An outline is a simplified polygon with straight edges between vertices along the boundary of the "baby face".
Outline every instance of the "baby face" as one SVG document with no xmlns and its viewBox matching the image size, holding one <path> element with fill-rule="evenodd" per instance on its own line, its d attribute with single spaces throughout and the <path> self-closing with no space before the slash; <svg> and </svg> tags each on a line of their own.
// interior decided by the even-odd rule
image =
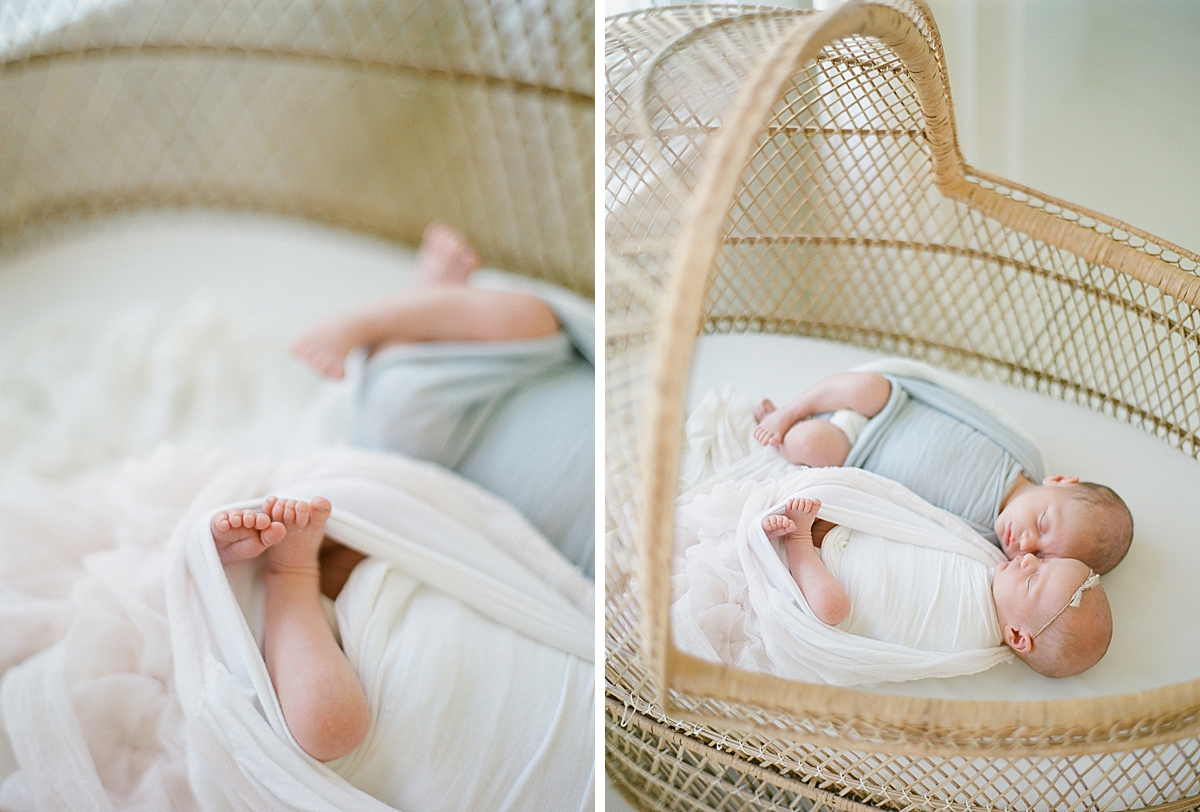
<svg viewBox="0 0 1200 812">
<path fill-rule="evenodd" d="M 992 589 L 1000 625 L 1021 628 L 1031 636 L 1041 629 L 1068 601 L 1089 576 L 1090 571 L 1086 564 L 1074 559 L 1064 558 L 1040 558 L 1030 552 L 1011 560 L 1003 562 L 994 569 Z"/>
<path fill-rule="evenodd" d="M 1027 488 L 1010 499 L 995 521 L 993 528 L 1007 557 L 1013 560 L 1026 553 L 1032 553 L 1042 558 L 1074 558 L 1080 555 L 1082 538 L 1087 531 L 1089 519 L 1085 503 L 1073 497 L 1072 484 L 1052 482 Z"/>
</svg>

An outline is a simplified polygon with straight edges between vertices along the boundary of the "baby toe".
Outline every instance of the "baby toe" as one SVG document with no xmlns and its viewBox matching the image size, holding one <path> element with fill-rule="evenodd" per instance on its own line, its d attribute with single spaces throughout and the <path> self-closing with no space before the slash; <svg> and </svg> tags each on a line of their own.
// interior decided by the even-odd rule
<svg viewBox="0 0 1200 812">
<path fill-rule="evenodd" d="M 260 538 L 264 546 L 271 546 L 283 540 L 286 535 L 286 528 L 282 523 L 273 521 L 269 526 L 260 533 Z"/>
<path fill-rule="evenodd" d="M 311 521 L 316 525 L 323 526 L 329 517 L 331 512 L 332 506 L 328 499 L 321 497 L 315 497 L 311 503 Z"/>
</svg>

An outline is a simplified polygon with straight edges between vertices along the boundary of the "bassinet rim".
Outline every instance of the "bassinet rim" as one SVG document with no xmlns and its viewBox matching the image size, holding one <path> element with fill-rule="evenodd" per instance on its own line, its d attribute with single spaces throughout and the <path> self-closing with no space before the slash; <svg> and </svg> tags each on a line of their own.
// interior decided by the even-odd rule
<svg viewBox="0 0 1200 812">
<path fill-rule="evenodd" d="M 146 55 L 202 55 L 214 57 L 235 56 L 266 59 L 292 59 L 308 63 L 324 63 L 443 79 L 449 81 L 499 86 L 524 92 L 561 97 L 576 103 L 594 104 L 594 94 L 547 84 L 540 84 L 483 72 L 474 73 L 437 68 L 401 61 L 308 51 L 301 49 L 277 49 L 237 45 L 221 46 L 199 42 L 151 43 L 132 45 L 89 46 L 51 50 L 23 55 L 0 58 L 0 71 L 11 71 L 35 68 L 69 58 L 81 61 L 90 59 L 131 58 Z"/>
<path fill-rule="evenodd" d="M 861 0 L 850 0 L 832 10 L 800 19 L 786 37 L 760 61 L 706 149 L 706 164 L 694 188 L 675 248 L 654 334 L 639 475 L 639 531 L 637 573 L 641 595 L 641 659 L 651 674 L 658 704 L 673 717 L 709 721 L 779 735 L 779 728 L 697 713 L 675 700 L 672 690 L 773 709 L 837 733 L 816 734 L 815 743 L 854 750 L 869 741 L 872 752 L 933 755 L 1058 755 L 1115 752 L 1181 740 L 1200 731 L 1200 679 L 1123 694 L 1065 700 L 915 700 L 859 690 L 796 682 L 719 666 L 688 656 L 674 648 L 669 620 L 670 562 L 684 392 L 720 235 L 749 156 L 750 146 L 787 81 L 830 41 L 855 34 L 883 39 L 904 62 L 917 87 L 936 187 L 945 195 L 1027 235 L 1137 279 L 1191 305 L 1200 307 L 1200 277 L 1161 259 L 1002 195 L 967 179 L 970 175 L 1078 213 L 1082 209 L 966 166 L 957 145 L 948 91 L 935 52 L 913 22 L 898 10 Z M 863 729 L 863 694 L 870 694 L 876 725 L 908 726 L 893 744 Z M 1146 234 L 1101 214 L 1094 218 L 1129 233 Z M 1053 730 L 1084 730 L 1056 742 Z M 1200 257 L 1178 248 L 1179 257 L 1200 263 Z M 1033 728 L 1043 735 L 1022 739 L 1019 734 Z M 936 33 L 926 6 L 916 3 Z M 1145 234 L 1157 247 L 1170 244 Z"/>
<path fill-rule="evenodd" d="M 787 729 L 787 739 L 825 747 L 831 746 L 908 756 L 1067 756 L 1118 752 L 1174 742 L 1193 734 L 1200 726 L 1200 678 L 1144 690 L 1079 699 L 1021 700 L 952 699 L 907 696 L 875 691 L 868 686 L 858 689 L 797 681 L 724 667 L 672 649 L 670 657 L 679 659 L 671 690 L 763 707 L 762 691 L 770 691 L 781 698 L 780 711 L 796 715 L 789 697 L 806 693 L 801 701 L 821 706 L 822 716 L 807 730 L 796 727 Z M 675 702 L 669 695 L 660 705 L 670 717 L 702 724 L 713 723 L 714 717 Z M 720 725 L 746 732 L 778 736 L 781 727 L 721 716 Z M 1141 708 L 1144 719 L 1151 719 L 1162 707 L 1185 707 L 1174 715 L 1179 721 L 1141 725 L 1127 722 Z M 937 721 L 970 719 L 977 724 L 953 729 Z M 871 715 L 861 713 L 863 696 L 871 698 Z M 1115 712 L 1100 715 L 1094 709 L 1111 706 Z M 728 671 L 738 671 L 736 680 L 729 682 Z M 922 719 L 925 725 L 911 724 L 911 719 Z"/>
</svg>

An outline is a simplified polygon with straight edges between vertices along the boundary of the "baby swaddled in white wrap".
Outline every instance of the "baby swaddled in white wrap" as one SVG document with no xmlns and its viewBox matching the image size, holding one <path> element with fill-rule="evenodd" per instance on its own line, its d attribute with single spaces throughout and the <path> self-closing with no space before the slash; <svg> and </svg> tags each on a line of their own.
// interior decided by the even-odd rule
<svg viewBox="0 0 1200 812">
<path fill-rule="evenodd" d="M 717 486 L 681 501 L 677 510 L 677 546 L 672 623 L 676 646 L 698 657 L 800 680 L 855 685 L 976 673 L 1007 659 L 1013 650 L 1042 674 L 1078 673 L 1101 658 L 1112 632 L 1107 600 L 1086 566 L 1072 559 L 1039 559 L 1031 555 L 1011 561 L 957 517 L 937 509 L 898 484 L 858 469 L 802 469 L 779 479 Z M 813 547 L 812 524 L 818 518 L 839 525 L 824 535 L 829 552 Z"/>
<path fill-rule="evenodd" d="M 288 496 L 327 495 L 335 505 L 324 534 L 369 556 L 351 572 L 335 604 L 341 643 L 367 697 L 372 720 L 364 741 L 348 754 L 327 764 L 344 781 L 322 782 L 321 791 L 333 809 L 372 808 L 374 798 L 401 810 L 495 809 L 502 810 L 584 809 L 591 804 L 592 765 L 589 758 L 593 676 L 590 617 L 578 604 L 531 571 L 518 555 L 546 555 L 550 550 L 516 515 L 433 466 L 420 466 L 424 482 L 350 472 L 310 479 L 288 489 Z M 313 789 L 304 775 L 318 766 L 288 746 L 294 732 L 276 673 L 266 674 L 256 649 L 243 649 L 226 661 L 234 671 L 247 670 L 270 727 L 283 736 L 271 744 L 278 756 L 242 773 L 263 797 L 247 805 L 245 788 L 232 791 L 225 776 L 218 779 L 220 795 L 235 808 L 258 809 L 264 799 L 300 809 L 298 793 Z M 243 735 L 265 727 L 249 707 L 210 730 L 222 740 L 222 751 L 241 756 Z M 196 529 L 187 554 L 192 581 L 200 586 L 222 577 L 213 568 L 209 532 Z M 240 624 L 213 625 L 210 640 L 221 650 Z M 203 692 L 182 697 L 204 716 L 208 703 Z M 556 573 L 582 592 L 563 561 Z M 297 775 L 298 766 L 280 767 L 300 756 L 309 766 Z"/>
<path fill-rule="evenodd" d="M 993 569 L 1003 558 L 989 565 L 974 557 L 910 544 L 838 525 L 826 534 L 819 554 L 831 574 L 842 584 L 850 599 L 849 614 L 836 626 L 852 634 L 927 651 L 947 653 L 995 648 L 1004 643 L 992 594 Z M 955 606 L 956 612 L 937 611 L 938 606 Z"/>
<path fill-rule="evenodd" d="M 40 809 L 149 810 L 496 810 L 592 809 L 593 777 L 594 677 L 590 585 L 513 508 L 438 466 L 380 454 L 333 448 L 280 462 L 168 448 L 152 458 L 64 492 L 31 487 L 10 520 L 39 532 L 38 559 L 20 555 L 29 545 L 0 545 L 0 584 L 26 585 L 4 594 L 20 602 L 0 639 L 0 719 L 18 769 L 0 777 L 0 808 L 22 812 Z M 213 515 L 268 491 L 306 500 L 322 494 L 335 503 L 325 533 L 368 556 L 351 574 L 335 604 L 341 643 L 370 704 L 370 727 L 361 746 L 338 760 L 322 764 L 299 748 L 285 720 L 260 648 L 264 611 L 261 557 L 222 567 L 210 528 Z M 62 579 L 45 598 L 31 592 L 51 575 Z M 50 506 L 57 521 L 44 521 Z"/>
</svg>

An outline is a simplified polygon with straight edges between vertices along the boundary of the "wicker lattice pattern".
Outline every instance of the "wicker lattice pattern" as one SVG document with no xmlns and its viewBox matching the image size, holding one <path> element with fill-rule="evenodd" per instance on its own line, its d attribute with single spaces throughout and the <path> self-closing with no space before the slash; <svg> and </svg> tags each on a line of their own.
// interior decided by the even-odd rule
<svg viewBox="0 0 1200 812">
<path fill-rule="evenodd" d="M 697 809 L 798 810 L 805 812 L 827 812 L 834 810 L 857 812 L 871 807 L 779 775 L 764 776 L 763 771 L 722 750 L 720 745 L 708 745 L 644 718 L 631 725 L 633 715 L 610 700 L 606 708 L 608 773 L 615 784 L 636 800 L 654 800 L 654 808 L 688 810 Z"/>
<path fill-rule="evenodd" d="M 189 206 L 260 210 L 313 218 L 415 244 L 428 221 L 440 218 L 461 229 L 491 264 L 549 279 L 591 295 L 594 287 L 593 196 L 593 4 L 536 0 L 457 2 L 303 2 L 45 0 L 0 8 L 0 242 L 36 226 L 121 210 Z"/>
<path fill-rule="evenodd" d="M 1200 276 L 1200 257 L 1118 222 L 964 166 L 957 149 L 941 48 L 933 21 L 917 2 L 849 3 L 826 15 L 704 6 L 635 13 L 608 20 L 606 53 L 607 455 L 606 679 L 610 773 L 639 804 L 669 809 L 818 809 L 828 796 L 885 809 L 1191 809 L 1200 797 L 1200 686 L 1190 683 L 1132 696 L 1055 703 L 943 703 L 913 708 L 869 692 L 811 691 L 802 697 L 778 681 L 731 678 L 665 651 L 663 609 L 682 398 L 692 344 L 698 332 L 773 332 L 831 338 L 1051 394 L 1136 424 L 1192 456 L 1200 457 Z"/>
<path fill-rule="evenodd" d="M 981 810 L 1036 809 L 1063 810 L 1125 809 L 1200 810 L 1200 782 L 1195 773 L 1197 743 L 1193 740 L 1185 747 L 1165 745 L 1127 756 L 1121 762 L 1102 756 L 1055 759 L 900 759 L 883 754 L 824 748 L 744 736 L 640 713 L 610 697 L 606 709 L 606 760 L 610 779 L 635 803 L 647 809 L 726 810 L 824 810 L 828 809 Z M 1174 802 L 1161 801 L 1167 787 L 1182 789 L 1182 798 Z"/>
</svg>

